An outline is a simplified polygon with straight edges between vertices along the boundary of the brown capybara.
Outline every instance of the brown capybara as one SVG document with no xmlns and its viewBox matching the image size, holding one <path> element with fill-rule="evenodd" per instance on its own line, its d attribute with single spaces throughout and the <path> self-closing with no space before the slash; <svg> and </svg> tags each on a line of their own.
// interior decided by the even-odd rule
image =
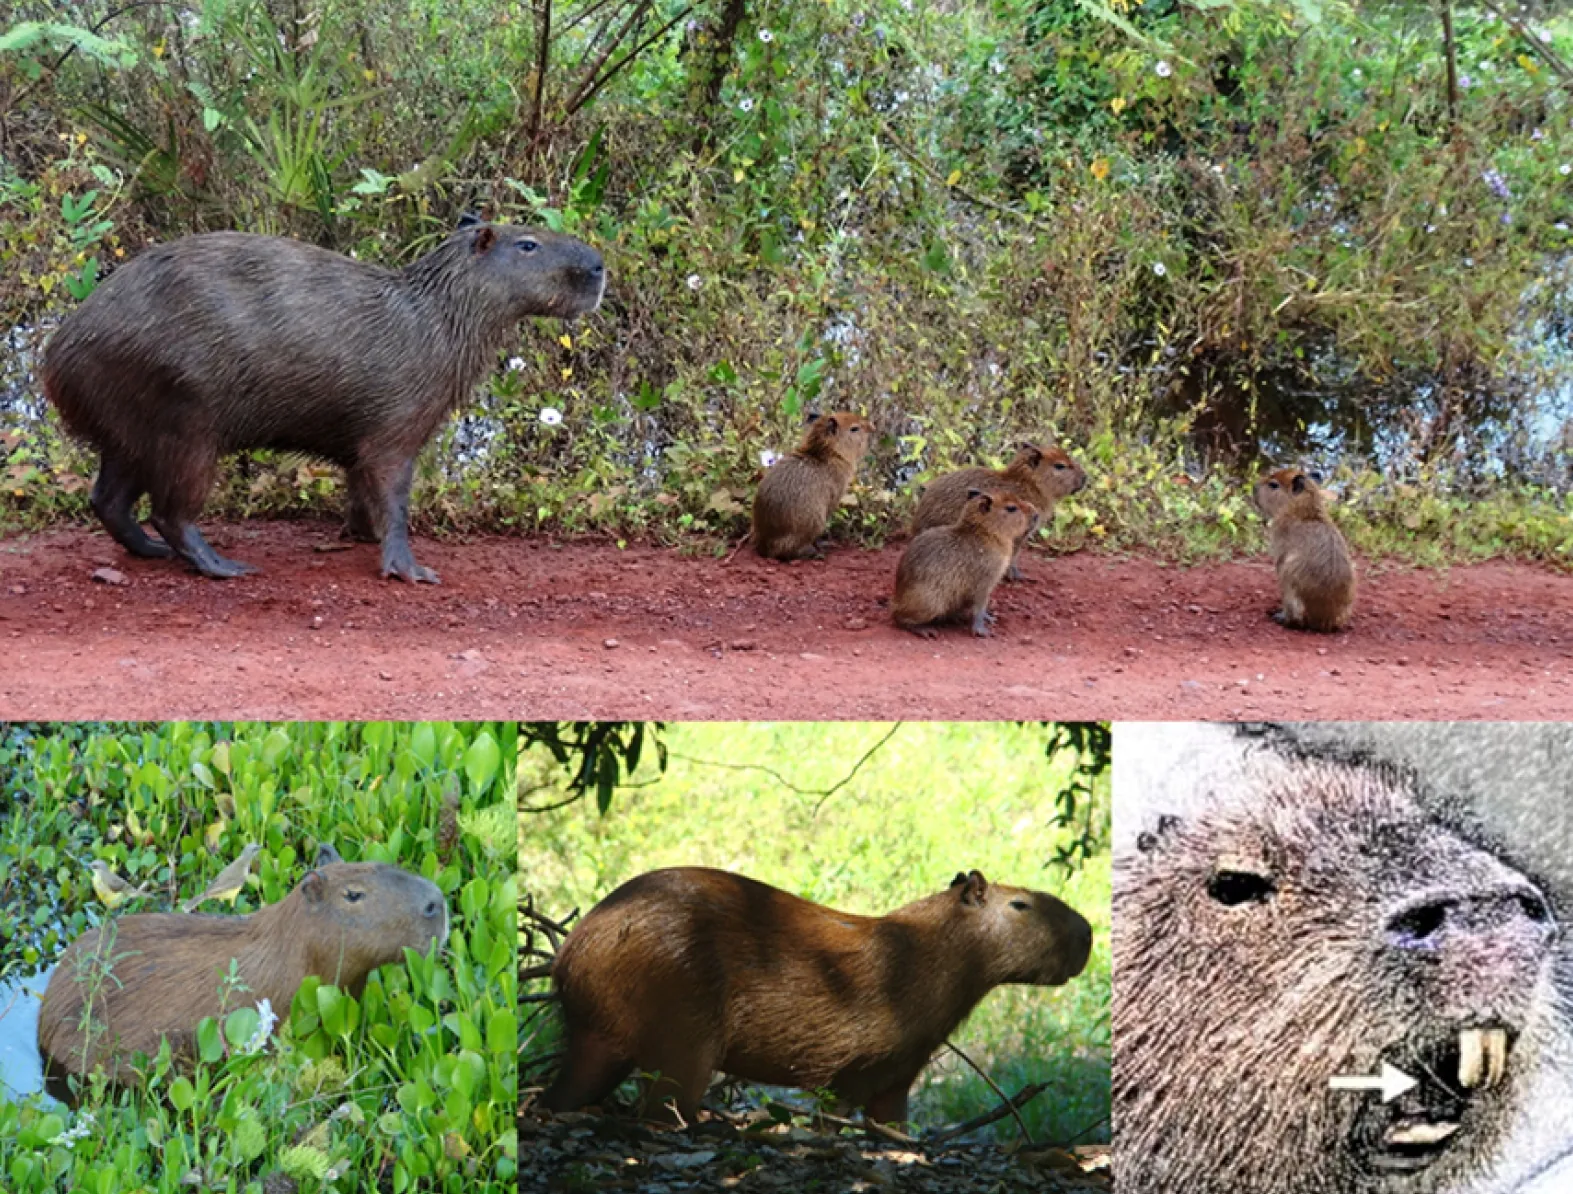
<svg viewBox="0 0 1573 1194">
<path fill-rule="evenodd" d="M 268 999 L 276 1015 L 284 1017 L 303 978 L 313 975 L 358 995 L 372 969 L 403 960 L 405 946 L 420 952 L 446 940 L 449 914 L 438 886 L 388 863 L 345 863 L 327 846 L 315 866 L 286 898 L 247 916 L 153 913 L 114 917 L 77 938 L 62 954 L 45 990 L 38 1023 L 38 1045 L 53 1072 L 80 1075 L 102 1064 L 113 1080 L 134 1081 L 133 1054 L 156 1055 L 163 1037 L 177 1055 L 190 1055 L 199 1021 Z M 232 961 L 246 989 L 226 990 Z"/>
<path fill-rule="evenodd" d="M 1115 780 L 1113 1091 L 1121 1189 L 1139 1194 L 1330 1194 L 1336 1192 L 1447 1194 L 1513 1188 L 1481 1182 L 1507 1157 L 1509 1137 L 1526 1118 L 1567 1119 L 1567 1109 L 1540 1100 L 1545 1070 L 1567 1070 L 1567 1029 L 1558 1012 L 1553 949 L 1561 933 L 1542 887 L 1444 819 L 1425 811 L 1413 775 L 1354 755 L 1287 748 L 1231 726 L 1142 724 L 1116 727 Z M 1331 1088 L 1334 1077 L 1379 1077 L 1390 1066 L 1418 1083 L 1387 1101 L 1379 1092 Z"/>
<path fill-rule="evenodd" d="M 415 562 L 409 541 L 408 508 L 416 455 L 449 413 L 465 401 L 519 321 L 528 316 L 577 316 L 597 308 L 606 283 L 601 255 L 577 240 L 538 229 L 476 222 L 463 225 L 426 256 L 393 271 L 290 239 L 229 232 L 194 235 L 146 251 L 108 277 L 51 338 L 42 357 L 43 390 L 70 430 L 102 453 L 91 505 L 108 531 L 128 552 L 148 558 L 181 557 L 206 576 L 235 577 L 255 569 L 218 555 L 194 526 L 222 455 L 247 448 L 305 453 L 341 464 L 347 472 L 350 533 L 382 544 L 382 575 L 435 583 L 437 574 Z M 134 511 L 142 494 L 150 494 L 155 540 L 138 523 Z"/>
<path fill-rule="evenodd" d="M 1253 503 L 1269 521 L 1270 545 L 1281 593 L 1281 608 L 1271 616 L 1286 627 L 1326 632 L 1343 630 L 1351 619 L 1357 580 L 1345 540 L 1328 515 L 1318 475 L 1287 467 L 1264 476 L 1253 489 Z"/>
<path fill-rule="evenodd" d="M 857 465 L 869 448 L 873 428 L 867 419 L 853 412 L 838 411 L 827 414 L 810 414 L 804 436 L 797 449 L 772 465 L 761 480 L 753 506 L 752 531 L 756 551 L 763 557 L 784 560 L 817 556 L 817 542 L 851 482 Z"/>
<path fill-rule="evenodd" d="M 991 594 L 1005 574 L 1016 549 L 1037 522 L 1037 511 L 1029 504 L 1013 496 L 972 490 L 955 525 L 932 527 L 920 532 L 907 546 L 898 565 L 891 610 L 894 624 L 924 637 L 935 637 L 934 623 L 950 621 L 970 621 L 973 635 L 987 637 L 993 617 L 987 609 Z"/>
<path fill-rule="evenodd" d="M 1081 491 L 1086 485 L 1086 471 L 1067 453 L 1058 447 L 1023 443 L 1009 465 L 1002 470 L 973 467 L 941 475 L 924 488 L 912 520 L 911 532 L 914 536 L 931 527 L 953 525 L 959 520 L 971 490 L 984 490 L 1017 498 L 1034 507 L 1040 520 L 1049 520 L 1059 499 Z M 1018 561 L 1021 544 L 1026 541 L 1026 534 L 1013 552 L 1006 579 L 1020 580 Z"/>
<path fill-rule="evenodd" d="M 874 1121 L 905 1121 L 908 1089 L 934 1052 L 992 988 L 1004 983 L 1059 985 L 1079 974 L 1088 960 L 1092 931 L 1084 918 L 1052 895 L 989 883 L 976 871 L 957 876 L 949 888 L 878 918 L 837 912 L 742 876 L 714 869 L 685 867 L 648 872 L 623 884 L 590 911 L 565 940 L 552 969 L 567 1029 L 567 1060 L 541 1101 L 549 1110 L 570 1110 L 602 1099 L 635 1070 L 660 1076 L 644 1093 L 647 1114 L 674 1099 L 678 1117 L 691 1124 L 715 1070 L 749 1081 L 832 1091 L 847 1105 L 863 1107 Z"/>
</svg>

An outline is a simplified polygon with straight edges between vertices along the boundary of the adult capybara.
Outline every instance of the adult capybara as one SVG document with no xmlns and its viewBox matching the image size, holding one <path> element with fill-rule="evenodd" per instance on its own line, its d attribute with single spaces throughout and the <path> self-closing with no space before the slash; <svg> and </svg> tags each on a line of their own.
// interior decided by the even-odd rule
<svg viewBox="0 0 1573 1194">
<path fill-rule="evenodd" d="M 960 518 L 971 490 L 984 490 L 1014 497 L 1031 505 L 1043 521 L 1051 518 L 1057 501 L 1086 487 L 1086 471 L 1067 453 L 1058 447 L 1023 443 L 1008 466 L 1002 470 L 973 467 L 941 475 L 924 487 L 910 527 L 913 537 L 931 527 L 954 525 Z M 1020 580 L 1018 560 L 1024 537 L 1013 552 L 1006 579 Z"/>
<path fill-rule="evenodd" d="M 1558 921 L 1543 889 L 1497 855 L 1424 809 L 1414 775 L 1372 760 L 1286 748 L 1273 737 L 1254 739 L 1225 726 L 1119 726 L 1115 743 L 1114 1104 L 1122 1190 L 1153 1194 L 1182 1190 L 1206 1194 L 1448 1194 L 1485 1189 L 1524 1113 L 1566 1114 L 1539 1102 L 1545 1071 L 1565 1066 L 1569 1055 L 1552 976 Z M 1334 1077 L 1378 1077 L 1389 1066 L 1418 1081 L 1389 1102 L 1376 1092 L 1331 1088 Z"/>
<path fill-rule="evenodd" d="M 209 577 L 231 577 L 255 570 L 217 554 L 194 525 L 224 453 L 266 448 L 310 454 L 338 463 L 347 470 L 350 533 L 382 544 L 382 574 L 412 581 L 436 582 L 437 574 L 415 562 L 408 537 L 408 507 L 416 455 L 449 413 L 467 398 L 519 321 L 527 316 L 576 316 L 596 309 L 605 286 L 601 255 L 576 240 L 533 228 L 476 223 L 463 226 L 427 255 L 396 272 L 286 238 L 224 232 L 190 236 L 146 251 L 108 277 L 57 331 L 43 352 L 42 387 L 69 429 L 102 453 L 91 505 L 112 536 L 134 555 L 162 558 L 176 553 Z M 152 522 L 163 542 L 148 536 L 133 513 L 143 493 L 151 496 Z"/>
<path fill-rule="evenodd" d="M 823 415 L 810 413 L 804 436 L 797 449 L 768 468 L 757 491 L 752 514 L 752 531 L 757 554 L 785 561 L 817 555 L 817 541 L 855 474 L 856 466 L 868 450 L 873 428 L 867 419 L 853 412 L 839 411 Z"/>
<path fill-rule="evenodd" d="M 626 882 L 590 911 L 566 938 L 552 969 L 567 1028 L 567 1055 L 561 1072 L 541 1100 L 550 1110 L 570 1110 L 603 1098 L 636 1069 L 661 1075 L 645 1092 L 647 1113 L 672 1098 L 682 1119 L 691 1123 L 714 1070 L 750 1081 L 832 1091 L 876 1121 L 905 1121 L 908 1088 L 937 1049 L 990 989 L 1004 983 L 1060 985 L 1081 972 L 1088 958 L 1092 932 L 1086 920 L 1052 895 L 988 883 L 977 871 L 958 876 L 949 888 L 878 918 L 838 912 L 745 877 L 719 870 L 686 867 L 653 871 Z"/>
<path fill-rule="evenodd" d="M 935 637 L 934 623 L 949 621 L 969 622 L 974 635 L 987 638 L 993 615 L 988 612 L 988 602 L 1019 546 L 1037 523 L 1038 513 L 1031 505 L 1011 495 L 972 490 L 956 524 L 926 528 L 910 542 L 899 561 L 891 607 L 894 624 L 924 637 Z"/>
<path fill-rule="evenodd" d="M 303 979 L 311 974 L 358 995 L 372 969 L 403 960 L 405 947 L 421 951 L 446 940 L 449 915 L 441 891 L 432 882 L 387 863 L 344 863 L 329 847 L 288 897 L 249 915 L 135 914 L 111 919 L 78 937 L 63 953 L 45 989 L 38 1025 L 38 1045 L 53 1071 L 81 1075 L 102 1064 L 113 1079 L 135 1080 L 129 1061 L 135 1053 L 156 1054 L 163 1037 L 177 1054 L 191 1054 L 199 1020 L 267 999 L 277 1015 L 285 1016 Z M 233 961 L 245 989 L 230 990 L 226 979 Z"/>
<path fill-rule="evenodd" d="M 1328 514 L 1318 475 L 1287 467 L 1264 476 L 1253 489 L 1253 503 L 1269 521 L 1270 546 L 1281 594 L 1281 608 L 1271 615 L 1285 627 L 1327 632 L 1345 629 L 1350 619 L 1356 593 L 1356 576 L 1344 538 Z"/>
</svg>

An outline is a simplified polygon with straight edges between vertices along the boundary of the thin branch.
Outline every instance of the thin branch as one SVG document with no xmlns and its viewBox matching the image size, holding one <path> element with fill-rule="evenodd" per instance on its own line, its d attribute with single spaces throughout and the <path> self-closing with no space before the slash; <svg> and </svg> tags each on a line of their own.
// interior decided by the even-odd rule
<svg viewBox="0 0 1573 1194">
<path fill-rule="evenodd" d="M 534 86 L 529 132 L 531 144 L 536 144 L 539 137 L 542 116 L 544 84 L 549 59 L 552 7 L 551 0 L 544 0 L 538 34 L 538 46 L 536 64 L 536 76 Z"/>
<path fill-rule="evenodd" d="M 747 763 L 734 763 L 703 759 L 670 752 L 669 757 L 699 765 L 733 770 L 762 772 L 770 776 L 787 789 L 800 796 L 820 797 L 814 808 L 815 816 L 827 799 L 848 784 L 872 755 L 887 743 L 903 723 L 895 722 L 885 734 L 859 758 L 850 771 L 840 780 L 828 789 L 814 790 L 800 788 L 774 769 L 761 764 Z"/>
<path fill-rule="evenodd" d="M 1002 1118 L 1006 1114 L 1010 1114 L 1015 1119 L 1024 1139 L 1030 1144 L 1034 1143 L 1032 1135 L 1019 1111 L 1019 1106 L 1046 1089 L 1046 1084 L 1034 1084 L 1022 1090 L 1013 1098 L 1008 1098 L 987 1073 L 963 1051 L 952 1042 L 947 1041 L 946 1046 L 976 1072 L 1004 1104 L 1004 1108 L 996 1118 Z"/>
<path fill-rule="evenodd" d="M 897 150 L 924 174 L 975 205 L 1003 214 L 1012 216 L 1029 224 L 1035 223 L 1032 217 L 1026 213 L 983 197 L 963 187 L 958 183 L 951 183 L 929 164 L 919 151 L 896 134 L 887 121 L 881 120 L 881 127 L 887 137 Z"/>
<path fill-rule="evenodd" d="M 599 90 L 603 87 L 629 63 L 662 37 L 674 26 L 692 11 L 692 5 L 685 8 L 648 38 L 637 46 L 609 69 L 581 96 L 577 96 L 567 109 L 570 114 L 578 110 L 590 101 Z"/>
<path fill-rule="evenodd" d="M 642 22 L 645 15 L 652 5 L 653 0 L 640 0 L 627 19 L 607 43 L 598 56 L 583 73 L 579 84 L 565 107 L 566 111 L 571 112 L 575 110 L 581 95 L 590 85 L 615 50 L 634 30 Z"/>
<path fill-rule="evenodd" d="M 1449 119 L 1449 138 L 1456 136 L 1458 129 L 1458 81 L 1456 44 L 1453 25 L 1452 0 L 1441 0 L 1441 18 L 1444 40 L 1447 86 L 1447 100 Z"/>
<path fill-rule="evenodd" d="M 1532 51 L 1540 58 L 1567 84 L 1573 85 L 1573 69 L 1545 43 L 1525 27 L 1521 21 L 1505 12 L 1494 0 L 1481 0 L 1482 6 L 1503 21 L 1528 43 Z"/>
</svg>

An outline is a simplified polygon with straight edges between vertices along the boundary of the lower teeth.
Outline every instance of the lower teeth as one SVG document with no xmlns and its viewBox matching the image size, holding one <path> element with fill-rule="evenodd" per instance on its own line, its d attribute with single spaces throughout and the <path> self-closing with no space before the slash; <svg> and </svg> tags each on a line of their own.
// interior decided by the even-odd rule
<svg viewBox="0 0 1573 1194">
<path fill-rule="evenodd" d="M 1440 1143 L 1458 1131 L 1460 1124 L 1444 1122 L 1417 1122 L 1398 1125 L 1388 1130 L 1384 1138 L 1386 1144 L 1393 1145 L 1428 1146 Z"/>
</svg>

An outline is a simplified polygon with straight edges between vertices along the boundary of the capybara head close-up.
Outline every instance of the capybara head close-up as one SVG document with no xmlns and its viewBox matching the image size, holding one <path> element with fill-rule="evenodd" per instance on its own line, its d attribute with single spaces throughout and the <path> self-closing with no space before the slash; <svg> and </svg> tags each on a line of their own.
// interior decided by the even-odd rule
<svg viewBox="0 0 1573 1194">
<path fill-rule="evenodd" d="M 599 1101 L 636 1070 L 661 1076 L 645 1086 L 644 1113 L 669 1118 L 669 1101 L 682 1121 L 692 1122 L 714 1071 L 751 1081 L 833 1091 L 841 1101 L 885 1122 L 907 1119 L 907 1090 L 944 1040 L 992 988 L 1005 983 L 1060 985 L 1082 972 L 1089 955 L 1092 931 L 1085 918 L 1049 894 L 989 883 L 977 871 L 958 876 L 948 889 L 876 918 L 838 912 L 734 873 L 686 866 L 650 872 L 624 883 L 593 908 L 567 937 L 554 963 L 553 979 L 563 1007 L 568 1047 L 563 1067 L 541 1103 L 559 1112 Z"/>
<path fill-rule="evenodd" d="M 1323 500 L 1320 485 L 1322 478 L 1319 473 L 1306 471 L 1295 467 L 1288 467 L 1269 472 L 1258 480 L 1253 489 L 1253 503 L 1261 514 L 1268 519 L 1275 518 L 1296 501 L 1319 509 Z"/>
<path fill-rule="evenodd" d="M 379 966 L 402 961 L 406 947 L 421 953 L 447 940 L 449 914 L 440 889 L 428 880 L 387 863 L 344 862 L 328 847 L 313 868 L 284 899 L 246 916 L 154 913 L 119 916 L 81 935 L 63 952 L 45 990 L 38 1025 L 38 1045 L 53 1071 L 79 1075 L 102 1063 L 115 1079 L 135 1078 L 127 1064 L 135 1053 L 155 1054 L 166 1036 L 177 1055 L 189 1051 L 199 1020 L 267 999 L 277 1015 L 285 1016 L 302 981 L 310 975 L 359 995 L 369 974 Z M 233 988 L 228 979 L 232 962 L 243 986 Z"/>
<path fill-rule="evenodd" d="M 1413 777 L 1391 766 L 1288 754 L 1260 745 L 1239 745 L 1219 726 L 1145 746 L 1145 764 L 1130 743 L 1144 732 L 1140 726 L 1116 742 L 1116 809 L 1139 811 L 1139 825 L 1125 825 L 1116 846 L 1114 902 L 1114 1106 L 1121 1188 L 1143 1194 L 1185 1189 L 1205 1194 L 1454 1193 L 1490 1170 L 1548 1053 L 1561 1050 L 1553 982 L 1553 950 L 1560 928 L 1547 896 L 1531 879 L 1423 810 Z M 1414 1088 L 1387 1102 L 1371 1092 L 1332 1089 L 1333 1078 L 1379 1076 L 1388 1065 L 1418 1080 Z"/>
<path fill-rule="evenodd" d="M 595 249 L 571 237 L 528 226 L 468 222 L 447 237 L 440 247 L 408 268 L 411 276 L 447 287 L 476 311 L 514 324 L 528 316 L 576 317 L 596 310 L 604 294 L 606 276 L 602 257 Z"/>
</svg>

